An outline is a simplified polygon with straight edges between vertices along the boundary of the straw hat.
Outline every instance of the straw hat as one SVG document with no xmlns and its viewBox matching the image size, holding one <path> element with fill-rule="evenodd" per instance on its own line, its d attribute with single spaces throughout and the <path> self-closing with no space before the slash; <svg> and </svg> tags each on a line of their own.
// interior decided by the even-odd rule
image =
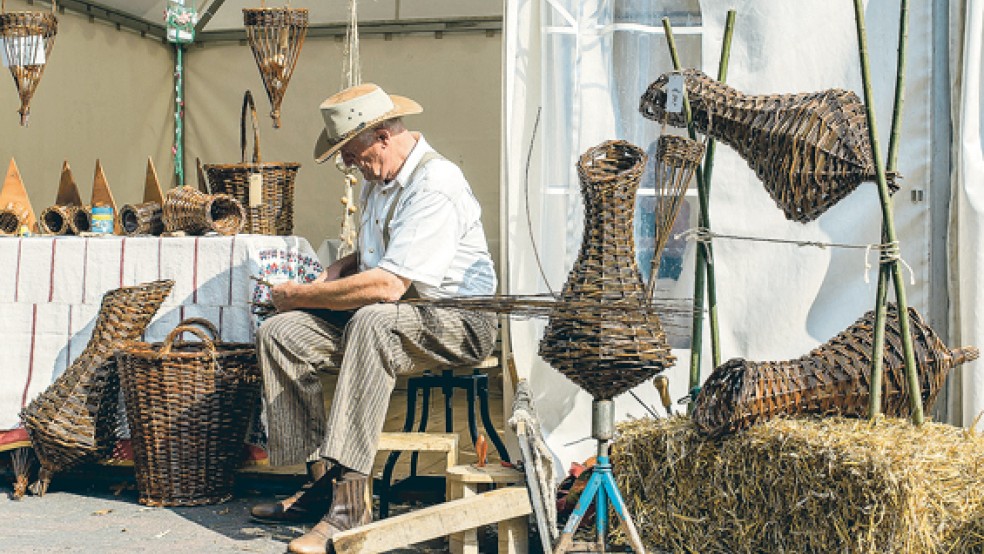
<svg viewBox="0 0 984 554">
<path fill-rule="evenodd" d="M 360 132 L 383 121 L 407 115 L 418 114 L 423 111 L 421 106 L 409 98 L 388 94 L 376 84 L 366 83 L 346 89 L 326 99 L 320 106 L 325 126 L 316 143 L 314 153 L 317 163 L 322 163 L 336 154 L 339 149 Z"/>
</svg>

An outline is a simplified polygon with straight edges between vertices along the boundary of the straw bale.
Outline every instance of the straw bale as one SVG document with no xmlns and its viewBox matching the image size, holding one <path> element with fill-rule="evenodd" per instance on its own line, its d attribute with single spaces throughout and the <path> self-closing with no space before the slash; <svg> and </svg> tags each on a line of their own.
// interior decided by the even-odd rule
<svg viewBox="0 0 984 554">
<path fill-rule="evenodd" d="M 841 418 L 811 419 L 778 419 L 759 423 L 741 434 L 718 440 L 701 438 L 690 418 L 679 416 L 667 419 L 642 419 L 620 424 L 612 458 L 616 478 L 647 548 L 656 551 L 715 553 L 789 552 L 856 553 L 895 553 L 984 552 L 984 438 L 971 431 L 935 422 L 916 427 L 904 419 L 880 418 L 875 421 Z"/>
</svg>

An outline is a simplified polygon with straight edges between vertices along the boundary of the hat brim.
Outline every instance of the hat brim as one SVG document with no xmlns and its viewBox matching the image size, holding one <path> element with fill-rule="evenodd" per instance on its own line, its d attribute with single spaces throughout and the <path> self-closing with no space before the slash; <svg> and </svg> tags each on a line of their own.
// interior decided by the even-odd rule
<svg viewBox="0 0 984 554">
<path fill-rule="evenodd" d="M 314 156 L 317 163 L 323 163 L 334 156 L 348 142 L 362 131 L 373 127 L 384 121 L 404 116 L 422 113 L 423 109 L 418 103 L 406 97 L 395 95 L 389 95 L 394 105 L 392 110 L 348 133 L 335 142 L 330 141 L 326 130 L 322 130 L 316 142 L 314 150 Z"/>
</svg>

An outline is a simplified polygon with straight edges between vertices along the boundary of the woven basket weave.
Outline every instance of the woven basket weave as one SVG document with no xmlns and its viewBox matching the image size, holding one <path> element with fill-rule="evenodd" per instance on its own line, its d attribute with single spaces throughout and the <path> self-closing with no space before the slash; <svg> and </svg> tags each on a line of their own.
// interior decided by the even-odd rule
<svg viewBox="0 0 984 554">
<path fill-rule="evenodd" d="M 585 227 L 580 251 L 562 291 L 560 300 L 551 315 L 538 351 L 545 361 L 597 398 L 611 398 L 630 389 L 673 364 L 674 358 L 670 352 L 660 320 L 652 311 L 639 309 L 646 304 L 644 286 L 636 262 L 633 234 L 635 195 L 646 160 L 643 150 L 623 141 L 610 141 L 590 149 L 579 158 L 578 169 L 585 208 Z M 626 310 L 614 312 L 606 307 L 615 304 L 626 304 Z"/>
<path fill-rule="evenodd" d="M 0 209 L 0 235 L 16 235 L 22 222 L 18 211 L 11 209 Z"/>
<path fill-rule="evenodd" d="M 812 221 L 849 194 L 863 182 L 875 179 L 864 103 L 851 91 L 832 89 L 814 93 L 758 95 L 746 95 L 693 69 L 683 70 L 685 85 L 695 126 L 698 130 L 731 146 L 753 169 L 769 193 L 788 219 L 803 222 Z M 669 74 L 664 74 L 652 83 L 641 99 L 640 110 L 644 117 L 680 127 L 686 126 L 683 112 L 673 113 L 665 111 Z M 893 193 L 898 188 L 891 174 L 890 187 Z"/>
<path fill-rule="evenodd" d="M 141 504 L 153 506 L 190 506 L 222 502 L 231 498 L 235 470 L 240 460 L 249 420 L 258 403 L 260 390 L 260 377 L 254 345 L 214 341 L 194 324 L 205 325 L 214 334 L 214 327 L 201 320 L 184 321 L 173 330 L 161 344 L 130 342 L 116 354 L 131 432 L 137 481 Z M 202 342 L 183 342 L 176 340 L 183 331 L 195 334 Z"/>
<path fill-rule="evenodd" d="M 13 44 L 28 37 L 42 37 L 45 61 L 50 60 L 51 51 L 57 31 L 57 19 L 54 14 L 55 6 L 53 2 L 51 13 L 45 12 L 28 12 L 24 11 L 0 13 L 0 48 L 6 40 Z M 33 95 L 39 83 L 47 63 L 33 64 L 22 65 L 11 64 L 9 68 L 14 80 L 21 102 L 21 106 L 18 112 L 21 116 L 20 122 L 22 126 L 27 125 L 30 111 L 30 103 Z"/>
<path fill-rule="evenodd" d="M 240 131 L 241 163 L 227 164 L 204 164 L 204 171 L 207 176 L 210 190 L 213 194 L 229 194 L 241 202 L 246 212 L 245 233 L 288 236 L 293 234 L 294 192 L 294 181 L 301 164 L 292 162 L 262 162 L 261 157 L 257 116 L 251 92 L 247 90 L 243 100 Z M 252 162 L 247 162 L 246 122 L 247 110 L 251 113 L 253 136 L 253 149 Z M 261 180 L 251 191 L 250 180 L 251 175 L 259 175 Z"/>
<path fill-rule="evenodd" d="M 124 234 L 131 236 L 140 235 L 159 235 L 164 231 L 163 214 L 163 207 L 157 202 L 152 201 L 134 205 L 124 205 L 120 211 L 121 224 Z"/>
<path fill-rule="evenodd" d="M 114 445 L 119 424 L 118 409 L 119 381 L 112 358 L 113 352 L 125 342 L 138 339 L 174 286 L 174 281 L 165 280 L 111 290 L 104 295 L 91 337 L 84 351 L 52 384 L 22 411 L 21 416 L 30 435 L 42 468 L 37 493 L 43 495 L 53 473 L 67 469 L 79 463 L 107 455 Z"/>
<path fill-rule="evenodd" d="M 719 436 L 740 431 L 759 421 L 779 415 L 812 414 L 863 417 L 868 413 L 870 373 L 873 339 L 874 311 L 868 313 L 850 327 L 807 355 L 795 360 L 776 362 L 751 362 L 741 359 L 733 359 L 715 369 L 697 396 L 693 417 L 698 429 L 705 434 Z M 909 308 L 910 324 L 924 410 L 931 408 L 951 369 L 960 364 L 978 358 L 978 349 L 973 347 L 949 349 L 914 309 Z M 910 414 L 910 402 L 905 378 L 903 350 L 896 305 L 890 303 L 886 320 L 882 411 L 886 416 L 907 418 Z"/>
<path fill-rule="evenodd" d="M 167 232 L 182 231 L 192 234 L 202 234 L 213 231 L 223 235 L 234 235 L 242 229 L 245 222 L 245 215 L 242 205 L 232 196 L 224 194 L 205 194 L 189 186 L 181 186 L 167 192 L 162 212 L 162 217 L 165 229 Z"/>
<path fill-rule="evenodd" d="M 280 107 L 305 39 L 309 24 L 308 9 L 285 7 L 279 8 L 243 8 L 243 14 L 247 40 L 251 48 L 272 106 L 271 113 L 275 128 L 280 127 Z"/>
</svg>

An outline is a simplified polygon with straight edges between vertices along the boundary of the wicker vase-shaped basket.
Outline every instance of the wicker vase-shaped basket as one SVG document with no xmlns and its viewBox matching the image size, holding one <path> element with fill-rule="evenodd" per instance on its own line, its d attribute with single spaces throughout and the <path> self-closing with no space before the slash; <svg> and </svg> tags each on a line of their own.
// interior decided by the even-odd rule
<svg viewBox="0 0 984 554">
<path fill-rule="evenodd" d="M 272 107 L 271 114 L 275 128 L 280 127 L 280 107 L 303 45 L 308 27 L 308 10 L 301 8 L 270 8 L 243 8 L 244 24 L 248 42 L 253 53 Z"/>
<path fill-rule="evenodd" d="M 173 287 L 174 281 L 164 280 L 111 290 L 104 295 L 91 338 L 81 355 L 42 393 L 22 411 L 21 417 L 30 435 L 41 465 L 39 481 L 34 490 L 36 494 L 44 494 L 52 475 L 84 461 L 98 459 L 111 451 L 117 437 L 119 382 L 111 354 L 124 343 L 139 338 Z"/>
<path fill-rule="evenodd" d="M 224 194 L 205 194 L 189 186 L 173 188 L 166 194 L 162 217 L 165 229 L 169 232 L 182 231 L 192 234 L 202 234 L 212 231 L 222 235 L 234 235 L 242 229 L 245 222 L 245 215 L 242 205 L 232 196 Z"/>
<path fill-rule="evenodd" d="M 141 503 L 150 506 L 190 506 L 222 502 L 231 498 L 235 471 L 240 461 L 249 421 L 258 404 L 260 391 L 260 376 L 253 344 L 226 343 L 211 339 L 201 329 L 186 321 L 175 328 L 161 344 L 130 342 L 116 354 L 133 445 L 136 476 Z M 196 335 L 201 342 L 180 342 L 178 338 L 183 331 Z"/>
<path fill-rule="evenodd" d="M 779 415 L 813 414 L 864 417 L 868 413 L 871 359 L 873 348 L 874 311 L 870 311 L 846 330 L 799 359 L 779 362 L 753 362 L 735 358 L 714 369 L 697 396 L 693 417 L 698 430 L 712 436 L 720 436 L 740 431 L 759 421 Z M 910 324 L 924 410 L 931 409 L 950 369 L 978 357 L 978 349 L 973 347 L 949 349 L 913 308 L 909 308 Z M 882 411 L 886 416 L 906 417 L 910 415 L 910 398 L 905 379 L 903 350 L 897 307 L 890 303 L 886 319 Z"/>
<path fill-rule="evenodd" d="M 0 47 L 5 48 L 4 57 L 10 62 L 9 69 L 13 77 L 21 102 L 18 112 L 21 116 L 20 125 L 27 126 L 30 110 L 30 103 L 49 59 L 57 30 L 56 3 L 52 2 L 52 12 L 6 12 L 4 2 L 0 7 Z"/>
<path fill-rule="evenodd" d="M 164 231 L 163 214 L 163 208 L 159 202 L 150 201 L 134 205 L 124 205 L 120 211 L 121 224 L 124 234 L 129 236 L 144 235 L 158 236 Z"/>
<path fill-rule="evenodd" d="M 694 124 L 699 131 L 731 146 L 753 169 L 788 220 L 811 222 L 849 194 L 863 182 L 876 179 L 866 121 L 866 108 L 858 96 L 848 90 L 832 89 L 814 93 L 757 95 L 746 95 L 694 69 L 688 69 L 683 72 L 686 91 L 692 111 Z M 670 74 L 664 74 L 652 83 L 641 99 L 640 112 L 647 118 L 681 127 L 686 125 L 683 113 L 666 112 L 666 89 Z M 889 184 L 893 192 L 898 188 L 893 179 Z"/>
<path fill-rule="evenodd" d="M 294 196 L 294 181 L 301 164 L 292 162 L 261 162 L 257 115 L 251 92 L 246 90 L 242 107 L 240 131 L 241 163 L 227 164 L 204 164 L 204 170 L 208 179 L 210 191 L 214 194 L 228 194 L 239 200 L 245 209 L 247 218 L 245 233 L 287 236 L 293 234 Z M 251 116 L 253 135 L 253 147 L 252 162 L 247 162 L 246 120 L 248 112 Z"/>
<path fill-rule="evenodd" d="M 670 352 L 661 323 L 653 311 L 640 309 L 646 305 L 644 286 L 636 263 L 633 233 L 635 195 L 646 160 L 644 152 L 625 141 L 610 141 L 590 149 L 580 157 L 578 169 L 585 208 L 585 225 L 581 249 L 562 291 L 561 298 L 551 316 L 539 349 L 541 357 L 561 373 L 597 398 L 608 399 L 626 391 L 673 364 L 674 358 Z M 614 304 L 625 304 L 626 310 L 614 312 L 609 308 Z"/>
</svg>

